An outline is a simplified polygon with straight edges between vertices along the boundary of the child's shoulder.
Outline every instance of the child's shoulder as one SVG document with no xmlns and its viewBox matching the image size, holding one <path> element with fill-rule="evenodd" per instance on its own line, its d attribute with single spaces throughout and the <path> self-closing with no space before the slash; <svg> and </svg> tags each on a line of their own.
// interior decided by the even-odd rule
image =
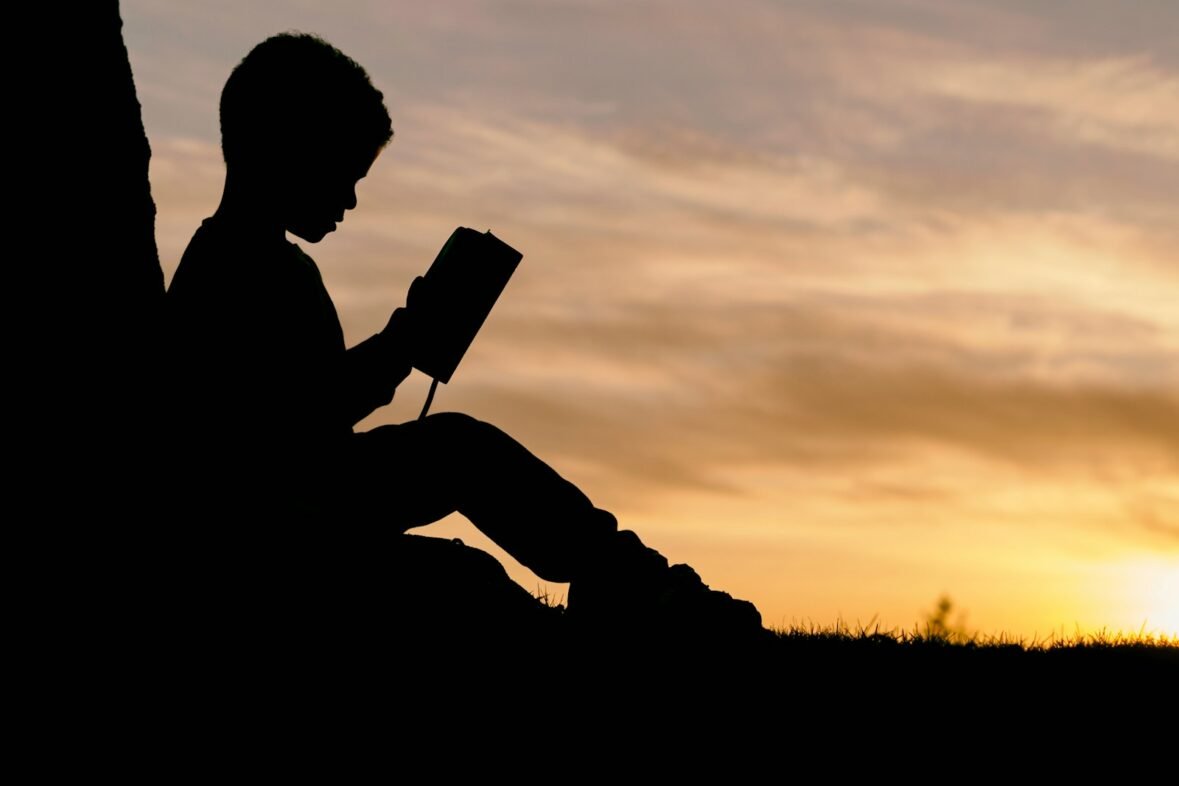
<svg viewBox="0 0 1179 786">
<path fill-rule="evenodd" d="M 251 228 L 212 216 L 203 220 L 191 239 L 181 260 L 187 258 L 215 264 L 238 260 L 265 260 L 276 257 L 290 256 L 292 244 L 284 240 L 277 242 L 265 242 L 259 234 Z"/>
<path fill-rule="evenodd" d="M 205 218 L 194 233 L 181 258 L 169 290 L 194 288 L 231 286 L 236 290 L 248 289 L 266 284 L 290 275 L 293 260 L 309 259 L 300 249 L 284 239 L 278 242 L 265 242 L 257 234 L 216 217 Z"/>
</svg>

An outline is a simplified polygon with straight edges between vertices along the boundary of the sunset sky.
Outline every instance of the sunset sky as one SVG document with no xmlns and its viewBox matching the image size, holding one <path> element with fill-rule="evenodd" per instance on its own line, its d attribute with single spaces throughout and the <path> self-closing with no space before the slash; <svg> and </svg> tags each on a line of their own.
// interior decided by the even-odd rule
<svg viewBox="0 0 1179 786">
<path fill-rule="evenodd" d="M 1104 629 L 1179 633 L 1179 4 L 1165 0 L 988 0 L 555 0 L 408 2 L 122 2 L 124 31 L 149 139 L 160 258 L 168 281 L 193 231 L 216 207 L 223 178 L 216 104 L 228 73 L 255 43 L 284 29 L 318 33 L 360 62 L 386 96 L 396 135 L 358 189 L 359 205 L 322 244 L 297 243 L 317 260 L 352 344 L 379 330 L 457 224 L 491 230 L 525 253 L 519 270 L 433 411 L 460 410 L 500 425 L 674 561 L 693 564 L 707 583 L 757 603 L 768 626 L 870 622 L 910 628 L 948 594 L 971 630 L 1027 636 Z M 429 382 L 417 373 L 362 428 L 415 418 Z M 416 532 L 488 542 L 455 517 Z M 534 591 L 541 582 L 505 557 L 512 575 Z"/>
</svg>

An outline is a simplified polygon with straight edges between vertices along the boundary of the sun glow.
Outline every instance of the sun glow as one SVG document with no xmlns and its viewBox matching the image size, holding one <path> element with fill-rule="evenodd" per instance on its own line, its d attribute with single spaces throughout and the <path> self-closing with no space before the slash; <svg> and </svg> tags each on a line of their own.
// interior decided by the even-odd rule
<svg viewBox="0 0 1179 786">
<path fill-rule="evenodd" d="M 1141 629 L 1143 633 L 1179 638 L 1179 559 L 1145 558 L 1119 566 L 1118 572 L 1122 574 L 1126 590 L 1122 601 L 1126 606 L 1120 613 L 1127 615 L 1136 613 L 1142 617 Z"/>
</svg>

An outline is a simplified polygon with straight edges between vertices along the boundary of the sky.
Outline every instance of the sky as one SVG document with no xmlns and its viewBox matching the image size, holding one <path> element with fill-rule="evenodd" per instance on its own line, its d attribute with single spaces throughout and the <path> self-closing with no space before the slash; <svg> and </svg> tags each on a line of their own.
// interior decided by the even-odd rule
<svg viewBox="0 0 1179 786">
<path fill-rule="evenodd" d="M 767 626 L 869 624 L 912 629 L 947 595 L 966 630 L 1030 637 L 1104 630 L 1179 634 L 1179 7 L 1165 0 L 990 0 L 449 0 L 445 2 L 121 2 L 124 31 L 150 144 L 159 251 L 167 281 L 198 223 L 216 209 L 223 180 L 216 104 L 228 73 L 255 43 L 285 29 L 318 33 L 362 64 L 387 100 L 396 135 L 358 188 L 359 206 L 320 244 L 299 243 L 319 264 L 351 345 L 379 330 L 456 225 L 490 229 L 525 254 L 519 270 L 432 411 L 462 410 L 509 432 L 674 562 L 691 563 L 709 585 L 756 602 Z M 491 549 L 525 587 L 561 598 L 567 588 L 539 581 L 456 516 L 417 531 Z M 359 429 L 416 418 L 429 382 L 416 373 Z"/>
</svg>

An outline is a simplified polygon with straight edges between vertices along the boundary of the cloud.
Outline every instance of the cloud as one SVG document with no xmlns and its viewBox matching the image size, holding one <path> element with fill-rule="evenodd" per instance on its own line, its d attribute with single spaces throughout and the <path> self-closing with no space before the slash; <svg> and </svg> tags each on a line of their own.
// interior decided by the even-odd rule
<svg viewBox="0 0 1179 786">
<path fill-rule="evenodd" d="M 633 306 L 617 319 L 595 324 L 554 317 L 502 319 L 469 359 L 450 399 L 507 421 L 549 450 L 620 476 L 635 474 L 657 483 L 723 487 L 723 474 L 737 464 L 854 472 L 878 462 L 903 460 L 935 446 L 1020 468 L 1032 483 L 1042 473 L 1093 478 L 1106 467 L 1140 466 L 1179 471 L 1179 397 L 1161 381 L 1148 378 L 1139 389 L 1126 384 L 1126 375 L 1094 373 L 1084 365 L 1127 364 L 1124 355 L 1099 351 L 1119 329 L 1131 336 L 1151 336 L 1148 326 L 1115 318 L 1067 312 L 1039 315 L 1031 325 L 1010 324 L 1011 335 L 969 347 L 955 343 L 953 330 L 939 333 L 921 319 L 891 321 L 880 316 L 907 313 L 903 303 L 877 304 L 852 317 L 846 304 L 795 303 L 786 308 L 750 305 L 687 315 Z M 1020 331 L 1076 330 L 1076 343 L 1057 358 L 1029 351 Z M 1172 379 L 1179 373 L 1179 360 L 1167 351 L 1143 349 L 1138 364 L 1170 364 Z M 999 310 L 1003 303 L 971 302 L 961 296 L 943 309 Z"/>
<path fill-rule="evenodd" d="M 1028 59 L 1014 62 L 973 62 L 943 63 L 916 83 L 930 93 L 963 101 L 1020 108 L 1029 117 L 1028 125 L 1041 124 L 1048 129 L 1057 143 L 1075 143 L 1105 146 L 1175 161 L 1179 159 L 1179 73 L 1166 70 L 1141 57 L 1061 61 Z"/>
<path fill-rule="evenodd" d="M 1139 527 L 1169 539 L 1173 542 L 1179 542 L 1179 484 L 1175 484 L 1169 491 L 1157 490 L 1134 495 L 1127 503 L 1128 511 Z"/>
</svg>

